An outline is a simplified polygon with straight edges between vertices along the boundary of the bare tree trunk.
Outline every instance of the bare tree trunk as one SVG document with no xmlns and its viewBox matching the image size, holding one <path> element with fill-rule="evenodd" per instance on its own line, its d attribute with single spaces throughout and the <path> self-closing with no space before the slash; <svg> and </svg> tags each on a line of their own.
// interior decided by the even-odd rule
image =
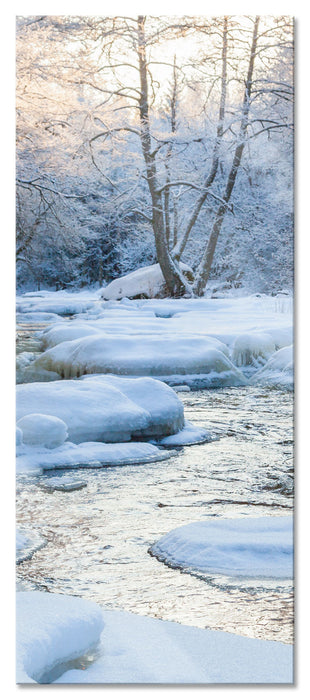
<svg viewBox="0 0 310 700">
<path fill-rule="evenodd" d="M 217 212 L 216 217 L 206 249 L 197 272 L 196 279 L 193 288 L 194 292 L 200 296 L 202 295 L 209 277 L 218 238 L 227 209 L 228 204 L 234 187 L 244 148 L 246 140 L 252 83 L 253 74 L 258 35 L 259 17 L 256 17 L 253 31 L 251 51 L 243 101 L 241 119 L 238 140 L 231 169 L 229 174 L 223 199 L 225 203 L 220 205 Z"/>
<path fill-rule="evenodd" d="M 140 86 L 140 92 L 139 109 L 141 129 L 141 140 L 142 150 L 146 166 L 146 173 L 147 181 L 152 201 L 152 222 L 154 234 L 157 257 L 159 263 L 166 283 L 169 294 L 173 296 L 181 296 L 185 291 L 192 292 L 184 277 L 170 256 L 165 232 L 163 206 L 162 205 L 161 193 L 158 187 L 155 156 L 152 152 L 149 113 L 146 50 L 145 23 L 145 16 L 138 16 L 138 43 Z"/>
<path fill-rule="evenodd" d="M 172 92 L 170 104 L 170 111 L 171 131 L 172 135 L 176 133 L 176 113 L 177 91 L 176 57 L 174 54 L 173 73 L 173 77 Z M 170 189 L 168 186 L 164 191 L 165 228 L 168 248 L 170 248 L 171 231 L 170 216 Z M 165 165 L 167 175 L 166 180 L 167 185 L 171 182 L 170 171 L 170 160 L 172 152 L 172 143 L 170 140 L 167 150 Z M 176 208 L 174 205 L 174 213 Z M 174 231 L 175 229 L 175 221 L 174 223 Z"/>
<path fill-rule="evenodd" d="M 210 171 L 204 183 L 202 192 L 197 201 L 182 238 L 175 246 L 173 250 L 173 254 L 176 260 L 179 260 L 184 250 L 193 227 L 197 219 L 201 209 L 208 195 L 208 191 L 215 178 L 218 169 L 220 144 L 223 136 L 225 111 L 227 84 L 227 43 L 228 23 L 226 15 L 223 19 L 223 33 L 222 56 L 221 92 L 216 139 L 213 152 L 213 156 Z"/>
</svg>

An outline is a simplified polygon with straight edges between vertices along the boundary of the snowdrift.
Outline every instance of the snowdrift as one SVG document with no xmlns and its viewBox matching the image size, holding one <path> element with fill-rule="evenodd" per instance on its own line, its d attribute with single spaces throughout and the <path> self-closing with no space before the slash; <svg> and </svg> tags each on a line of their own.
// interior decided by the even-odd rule
<svg viewBox="0 0 310 700">
<path fill-rule="evenodd" d="M 193 523 L 177 528 L 166 535 L 150 548 L 150 553 L 168 565 L 180 567 L 183 569 L 202 572 L 223 574 L 231 576 L 275 578 L 293 578 L 293 520 L 291 516 L 277 517 L 246 518 L 207 520 Z"/>
<path fill-rule="evenodd" d="M 142 616 L 118 610 L 103 610 L 96 604 L 76 597 L 35 592 L 17 594 L 17 683 L 55 682 L 60 684 L 161 683 L 292 683 L 292 646 L 276 642 L 251 639 L 224 632 L 205 630 Z M 73 660 L 95 648 L 95 662 L 83 668 Z"/>
</svg>

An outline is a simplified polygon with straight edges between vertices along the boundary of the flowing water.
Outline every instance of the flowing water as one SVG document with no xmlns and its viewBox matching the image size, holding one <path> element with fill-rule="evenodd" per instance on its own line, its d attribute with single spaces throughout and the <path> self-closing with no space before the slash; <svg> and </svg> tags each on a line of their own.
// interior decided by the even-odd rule
<svg viewBox="0 0 310 700">
<path fill-rule="evenodd" d="M 18 587 L 75 595 L 91 599 L 106 608 L 118 608 L 137 613 L 194 626 L 222 630 L 264 639 L 292 642 L 293 614 L 293 590 L 290 582 L 265 580 L 240 580 L 217 575 L 206 576 L 170 568 L 149 554 L 148 548 L 162 536 L 175 527 L 209 517 L 278 516 L 290 514 L 293 507 L 293 401 L 291 393 L 262 387 L 242 387 L 180 393 L 187 419 L 210 430 L 214 438 L 213 442 L 181 448 L 170 460 L 155 463 L 98 469 L 52 470 L 38 476 L 24 474 L 17 477 L 17 522 L 19 527 L 35 530 L 48 543 L 29 559 L 20 562 L 17 568 Z M 50 478 L 66 473 L 88 482 L 82 490 L 67 492 L 45 490 Z M 39 351 L 32 329 L 21 332 L 21 350 Z"/>
</svg>

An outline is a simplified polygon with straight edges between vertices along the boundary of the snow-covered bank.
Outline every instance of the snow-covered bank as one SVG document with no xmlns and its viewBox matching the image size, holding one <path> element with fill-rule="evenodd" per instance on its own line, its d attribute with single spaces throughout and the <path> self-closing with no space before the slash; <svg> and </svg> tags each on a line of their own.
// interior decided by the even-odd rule
<svg viewBox="0 0 310 700">
<path fill-rule="evenodd" d="M 188 524 L 175 529 L 163 537 L 150 548 L 150 552 L 160 560 L 171 566 L 176 566 L 183 569 L 208 573 L 216 573 L 240 577 L 293 578 L 293 520 L 291 516 L 271 517 L 224 519 L 211 519 Z"/>
<path fill-rule="evenodd" d="M 18 617 L 17 622 L 17 683 L 36 683 L 58 664 L 74 659 L 86 652 L 97 643 L 100 635 L 100 657 L 85 670 L 75 669 L 65 671 L 65 667 L 59 667 L 57 683 L 103 684 L 114 683 L 206 683 L 278 683 L 285 684 L 292 683 L 292 647 L 281 643 L 251 639 L 223 632 L 204 630 L 120 611 L 102 611 L 100 607 L 88 601 L 73 597 L 33 592 L 17 594 Z"/>
</svg>

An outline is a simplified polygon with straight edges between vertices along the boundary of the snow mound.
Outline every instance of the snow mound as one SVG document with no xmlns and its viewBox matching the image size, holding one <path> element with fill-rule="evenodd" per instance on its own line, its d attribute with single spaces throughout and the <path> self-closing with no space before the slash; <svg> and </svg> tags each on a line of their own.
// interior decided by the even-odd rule
<svg viewBox="0 0 310 700">
<path fill-rule="evenodd" d="M 105 444 L 98 442 L 87 442 L 77 445 L 66 441 L 62 447 L 52 450 L 21 449 L 16 460 L 16 468 L 18 472 L 37 471 L 60 468 L 96 468 L 120 466 L 130 464 L 141 464 L 166 460 L 175 453 L 169 450 L 162 450 L 149 443 L 137 442 Z"/>
<path fill-rule="evenodd" d="M 293 345 L 282 348 L 274 353 L 268 361 L 251 379 L 251 383 L 256 384 L 263 384 L 271 386 L 280 387 L 287 389 L 293 389 L 294 383 L 294 368 Z"/>
<path fill-rule="evenodd" d="M 111 283 L 101 290 L 101 298 L 105 300 L 119 300 L 123 298 L 136 298 L 140 296 L 148 298 L 153 298 L 159 295 L 164 295 L 165 282 L 159 263 L 153 265 L 144 267 L 134 271 L 124 276 L 114 280 Z M 193 275 L 191 268 L 181 262 L 180 268 L 183 273 Z"/>
<path fill-rule="evenodd" d="M 276 347 L 272 337 L 270 334 L 258 332 L 254 332 L 252 333 L 242 334 L 235 339 L 232 351 L 232 361 L 239 367 L 251 365 L 255 367 L 259 367 L 269 358 L 271 354 L 275 352 Z"/>
<path fill-rule="evenodd" d="M 135 437 L 162 437 L 182 430 L 184 423 L 184 415 L 182 403 L 174 391 L 161 382 L 151 378 L 131 379 L 122 379 L 118 377 L 96 376 L 98 377 L 86 377 L 78 381 L 57 381 L 46 384 L 42 383 L 25 384 L 17 386 L 17 404 L 16 411 L 18 420 L 31 413 L 40 413 L 55 416 L 65 422 L 68 428 L 68 437 L 70 441 L 77 443 L 94 441 L 107 442 L 126 442 Z"/>
<path fill-rule="evenodd" d="M 195 426 L 188 421 L 185 421 L 184 428 L 179 432 L 174 435 L 169 436 L 162 439 L 157 442 L 157 444 L 170 447 L 184 446 L 188 445 L 204 443 L 213 440 L 210 432 L 202 428 Z"/>
<path fill-rule="evenodd" d="M 52 594 L 37 592 L 21 592 L 16 595 L 17 611 L 17 629 L 16 633 L 17 645 L 16 657 L 17 661 L 17 683 L 28 683 L 39 682 L 43 673 L 54 667 L 59 663 L 75 658 L 86 652 L 91 647 L 98 643 L 104 625 L 101 609 L 95 604 L 89 601 L 66 595 Z"/>
<path fill-rule="evenodd" d="M 170 334 L 155 336 L 151 335 L 115 336 L 102 334 L 61 343 L 43 353 L 32 365 L 33 369 L 43 369 L 57 373 L 64 378 L 78 377 L 85 374 L 108 373 L 131 376 L 143 376 L 162 377 L 192 375 L 212 375 L 214 385 L 244 385 L 246 380 L 242 373 L 236 368 L 228 357 L 217 347 L 219 341 L 196 335 L 192 335 L 185 337 L 181 334 L 174 335 Z M 181 384 L 179 379 L 175 384 Z"/>
<path fill-rule="evenodd" d="M 39 413 L 32 413 L 26 415 L 18 421 L 17 426 L 22 432 L 23 442 L 26 445 L 41 445 L 50 449 L 58 447 L 64 443 L 68 435 L 66 423 L 59 418 L 51 415 L 46 415 Z"/>
<path fill-rule="evenodd" d="M 245 518 L 209 520 L 192 523 L 175 529 L 162 538 L 149 549 L 150 553 L 166 564 L 200 572 L 221 574 L 240 577 L 293 578 L 293 520 L 291 516 L 278 517 Z"/>
</svg>

